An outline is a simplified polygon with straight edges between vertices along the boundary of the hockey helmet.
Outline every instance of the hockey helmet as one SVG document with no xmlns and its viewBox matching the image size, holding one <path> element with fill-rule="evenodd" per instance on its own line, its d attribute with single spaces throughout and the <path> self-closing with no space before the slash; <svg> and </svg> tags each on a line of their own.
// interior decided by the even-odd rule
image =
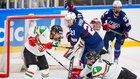
<svg viewBox="0 0 140 79">
<path fill-rule="evenodd" d="M 52 39 L 56 41 L 61 41 L 61 38 L 63 38 L 63 30 L 61 26 L 57 25 L 53 25 L 51 28 L 51 29 L 50 33 L 51 31 L 50 35 L 50 39 Z M 56 35 L 59 34 L 59 36 L 55 37 L 55 35 Z"/>
<path fill-rule="evenodd" d="M 75 13 L 71 12 L 68 12 L 65 17 L 65 20 L 72 20 L 76 19 L 76 17 Z"/>
<path fill-rule="evenodd" d="M 54 31 L 52 32 L 58 33 L 62 33 L 63 31 L 62 27 L 58 25 L 53 25 L 51 28 L 51 32 Z"/>
<path fill-rule="evenodd" d="M 97 18 L 93 18 L 93 20 L 91 20 L 90 24 L 95 24 L 100 22 L 101 21 Z"/>
<path fill-rule="evenodd" d="M 93 62 L 95 62 L 98 58 L 99 60 L 100 55 L 98 54 L 94 51 L 89 51 L 86 55 L 86 59 L 91 60 Z"/>
<path fill-rule="evenodd" d="M 97 18 L 93 18 L 93 20 L 91 20 L 90 24 L 94 30 L 99 31 L 101 28 L 101 23 L 100 19 Z"/>
<path fill-rule="evenodd" d="M 122 4 L 120 0 L 115 0 L 113 3 L 113 7 L 122 7 Z"/>
</svg>

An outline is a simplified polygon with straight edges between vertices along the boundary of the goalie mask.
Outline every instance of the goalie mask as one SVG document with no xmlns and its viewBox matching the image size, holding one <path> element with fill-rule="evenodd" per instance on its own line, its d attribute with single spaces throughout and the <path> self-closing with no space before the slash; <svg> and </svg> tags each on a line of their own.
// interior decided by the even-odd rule
<svg viewBox="0 0 140 79">
<path fill-rule="evenodd" d="M 97 55 L 95 51 L 89 51 L 86 56 L 86 59 L 91 61 L 93 63 L 97 62 L 95 61 L 97 60 L 101 57 L 100 56 L 98 53 Z"/>
<path fill-rule="evenodd" d="M 57 25 L 53 25 L 51 28 L 50 35 L 50 39 L 54 39 L 55 41 L 59 41 L 63 38 L 62 33 L 63 35 L 63 30 L 61 26 Z"/>
</svg>

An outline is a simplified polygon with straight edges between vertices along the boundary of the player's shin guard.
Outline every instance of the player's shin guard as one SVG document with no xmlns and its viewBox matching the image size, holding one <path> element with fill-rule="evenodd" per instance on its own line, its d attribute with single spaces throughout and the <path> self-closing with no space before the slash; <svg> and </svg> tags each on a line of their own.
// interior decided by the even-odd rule
<svg viewBox="0 0 140 79">
<path fill-rule="evenodd" d="M 37 65 L 29 65 L 29 67 L 25 73 L 24 78 L 25 79 L 33 79 L 34 74 L 37 70 Z"/>
<path fill-rule="evenodd" d="M 49 75 L 49 69 L 44 69 L 46 70 L 41 70 L 42 76 L 41 74 L 42 78 L 43 79 L 47 79 Z"/>
</svg>

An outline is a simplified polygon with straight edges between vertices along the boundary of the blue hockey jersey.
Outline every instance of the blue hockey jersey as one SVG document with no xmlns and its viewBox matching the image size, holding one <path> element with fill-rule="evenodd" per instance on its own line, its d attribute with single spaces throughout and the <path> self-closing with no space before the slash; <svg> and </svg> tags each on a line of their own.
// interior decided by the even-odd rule
<svg viewBox="0 0 140 79">
<path fill-rule="evenodd" d="M 93 48 L 93 50 L 97 48 L 98 46 L 99 48 L 99 46 L 103 41 L 99 34 L 95 31 L 93 30 L 91 26 L 84 21 L 83 18 L 82 14 L 75 9 L 73 12 L 75 13 L 77 18 L 76 17 L 76 21 L 70 28 L 71 37 L 67 40 L 71 43 L 72 47 L 73 46 L 77 43 L 79 38 L 82 38 L 85 42 L 85 47 L 90 50 L 92 50 Z"/>
<path fill-rule="evenodd" d="M 111 10 L 105 12 L 102 16 L 101 19 L 102 23 L 105 23 L 107 20 L 107 22 L 110 26 L 111 27 L 112 25 L 112 28 L 109 29 L 111 29 L 121 33 L 125 32 L 129 32 L 130 28 L 131 30 L 131 25 L 129 24 L 129 20 L 126 15 L 125 12 L 121 11 L 120 10 L 119 16 L 116 17 L 113 12 L 113 9 L 109 9 Z"/>
</svg>

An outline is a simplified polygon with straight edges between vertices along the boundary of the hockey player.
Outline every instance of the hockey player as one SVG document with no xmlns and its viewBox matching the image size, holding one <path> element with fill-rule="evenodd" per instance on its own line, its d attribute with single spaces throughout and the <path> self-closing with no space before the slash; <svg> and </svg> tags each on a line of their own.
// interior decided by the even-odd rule
<svg viewBox="0 0 140 79">
<path fill-rule="evenodd" d="M 38 68 L 39 68 L 40 72 L 41 70 L 41 75 L 42 79 L 47 79 L 47 78 L 49 74 L 49 68 L 48 63 L 46 59 L 44 53 L 45 55 L 45 50 L 49 50 L 52 49 L 53 43 L 53 41 L 51 41 L 53 40 L 56 41 L 61 41 L 62 35 L 62 28 L 60 27 L 61 26 L 55 25 L 51 27 L 51 29 L 50 31 L 47 27 L 43 26 L 39 26 L 31 27 L 29 29 L 28 35 L 28 39 L 26 43 L 25 44 L 24 54 L 25 64 L 27 68 L 27 71 L 25 73 L 25 79 L 33 79 L 33 77 Z M 51 39 L 52 39 L 52 40 L 49 40 Z"/>
<path fill-rule="evenodd" d="M 69 43 L 70 41 L 71 46 L 75 46 L 76 44 L 79 40 L 80 39 L 82 39 L 82 42 L 84 39 L 84 43 L 85 47 L 84 45 L 85 48 L 81 58 L 81 62 L 84 66 L 86 63 L 86 61 L 85 56 L 88 51 L 93 50 L 97 52 L 97 53 L 101 53 L 100 52 L 103 46 L 103 41 L 99 34 L 95 31 L 94 31 L 90 25 L 86 23 L 83 19 L 82 13 L 81 13 L 78 11 L 76 9 L 72 3 L 66 3 L 65 6 L 68 10 L 69 11 L 65 17 L 65 19 L 68 25 L 68 28 L 70 28 L 70 32 L 68 32 L 66 36 L 68 40 Z M 68 53 L 67 55 L 69 55 Z"/>
<path fill-rule="evenodd" d="M 101 26 L 102 28 L 101 21 L 97 18 L 93 18 L 90 23 L 90 24 L 95 31 L 98 32 L 99 35 L 103 38 L 104 37 L 104 33 L 102 31 Z M 107 51 L 104 49 L 102 49 L 100 53 L 100 56 L 102 54 L 109 53 L 109 51 Z"/>
<path fill-rule="evenodd" d="M 115 56 L 114 59 L 115 57 L 115 62 L 118 63 L 118 59 L 120 55 L 121 51 L 121 44 L 122 46 L 125 40 L 128 36 L 128 32 L 129 32 L 131 28 L 131 24 L 130 26 L 129 21 L 125 13 L 125 12 L 122 11 L 122 4 L 120 0 L 116 0 L 113 2 L 113 6 L 114 8 L 107 11 L 103 14 L 101 18 L 103 29 L 107 31 L 106 32 L 104 39 L 104 45 L 107 50 L 108 50 L 108 46 L 109 46 L 108 44 L 110 40 L 113 41 L 115 37 L 116 39 L 114 47 L 115 48 L 114 52 Z M 123 34 L 123 36 L 121 36 L 110 31 L 108 30 L 111 29 L 118 32 Z"/>
<path fill-rule="evenodd" d="M 89 51 L 89 54 L 88 52 L 86 56 L 87 62 L 87 63 L 86 67 L 82 70 L 80 74 L 81 78 L 82 79 L 138 79 L 137 75 L 136 75 L 127 69 L 123 67 L 121 67 L 117 64 L 112 64 L 106 60 L 100 59 L 100 55 L 98 54 L 94 51 Z"/>
</svg>

